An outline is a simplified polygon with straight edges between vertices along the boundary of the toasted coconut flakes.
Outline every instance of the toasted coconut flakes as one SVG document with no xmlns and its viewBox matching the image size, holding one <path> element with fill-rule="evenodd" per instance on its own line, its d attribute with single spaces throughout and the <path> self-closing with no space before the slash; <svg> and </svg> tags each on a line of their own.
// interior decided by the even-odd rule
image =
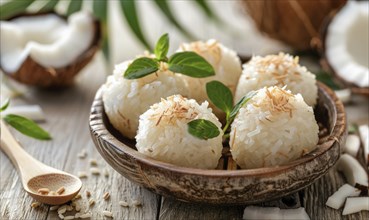
<svg viewBox="0 0 369 220">
<path fill-rule="evenodd" d="M 346 201 L 345 206 L 343 210 L 342 215 L 346 215 L 351 214 L 365 210 L 369 211 L 369 197 L 348 197 Z"/>
<path fill-rule="evenodd" d="M 107 177 L 109 177 L 109 172 L 107 168 L 104 168 L 104 172 L 103 170 L 104 174 L 104 176 Z"/>
<path fill-rule="evenodd" d="M 341 208 L 343 205 L 347 197 L 356 196 L 357 196 L 360 194 L 360 190 L 356 188 L 355 188 L 348 184 L 345 184 L 339 188 L 334 194 L 329 197 L 326 203 L 326 205 L 332 208 L 337 209 Z"/>
<path fill-rule="evenodd" d="M 132 200 L 132 205 L 137 206 L 135 207 L 142 206 L 142 202 L 139 200 Z"/>
<path fill-rule="evenodd" d="M 50 211 L 55 211 L 60 207 L 56 205 L 57 206 L 52 206 L 50 207 Z"/>
<path fill-rule="evenodd" d="M 368 186 L 368 177 L 366 172 L 362 166 L 360 164 L 355 158 L 348 154 L 342 154 L 340 158 L 337 163 L 337 169 L 338 171 L 342 171 L 347 180 L 348 183 L 353 186 L 357 183 L 361 184 L 362 185 Z"/>
<path fill-rule="evenodd" d="M 86 191 L 86 196 L 89 197 L 91 196 L 91 192 L 87 190 Z"/>
<path fill-rule="evenodd" d="M 63 186 L 59 188 L 56 192 L 59 196 L 60 195 L 64 193 L 65 191 L 65 187 Z"/>
<path fill-rule="evenodd" d="M 93 206 L 95 204 L 95 200 L 91 198 L 89 201 L 89 206 Z"/>
<path fill-rule="evenodd" d="M 86 149 L 82 149 L 81 152 L 78 153 L 78 157 L 81 159 L 84 159 L 87 155 Z"/>
<path fill-rule="evenodd" d="M 110 196 L 109 192 L 105 192 L 103 196 L 104 201 L 105 200 L 107 200 L 111 197 Z"/>
<path fill-rule="evenodd" d="M 38 188 L 38 193 L 43 195 L 46 194 L 47 194 L 51 191 L 47 188 L 40 188 L 39 190 Z"/>
<path fill-rule="evenodd" d="M 293 219 L 306 220 L 310 220 L 310 218 L 306 212 L 304 208 L 288 209 L 282 209 L 275 207 L 263 207 L 253 206 L 249 206 L 244 209 L 243 219 L 251 220 L 272 219 Z"/>
<path fill-rule="evenodd" d="M 79 192 L 72 200 L 74 201 L 79 199 L 82 198 L 81 194 Z"/>
<path fill-rule="evenodd" d="M 90 165 L 93 166 L 97 166 L 98 164 L 97 160 L 95 159 L 90 159 Z"/>
<path fill-rule="evenodd" d="M 84 171 L 79 171 L 77 175 L 78 175 L 79 178 L 87 178 L 88 176 L 86 172 Z"/>
</svg>

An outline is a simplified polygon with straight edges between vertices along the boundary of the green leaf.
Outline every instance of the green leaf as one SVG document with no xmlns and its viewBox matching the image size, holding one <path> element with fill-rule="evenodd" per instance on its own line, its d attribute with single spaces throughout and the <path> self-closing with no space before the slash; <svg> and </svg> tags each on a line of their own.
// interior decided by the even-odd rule
<svg viewBox="0 0 369 220">
<path fill-rule="evenodd" d="M 169 37 L 167 33 L 163 35 L 159 38 L 159 39 L 156 45 L 154 52 L 156 56 L 157 59 L 161 61 L 165 61 L 166 60 L 166 56 L 168 52 L 169 48 Z"/>
<path fill-rule="evenodd" d="M 10 103 L 10 101 L 8 98 L 2 106 L 1 105 L 0 112 L 1 112 L 7 109 Z"/>
<path fill-rule="evenodd" d="M 154 1 L 158 7 L 171 23 L 188 38 L 192 40 L 196 38 L 189 32 L 177 21 L 176 17 L 172 12 L 172 10 L 168 4 L 169 1 L 167 0 L 154 0 Z"/>
<path fill-rule="evenodd" d="M 222 24 L 222 22 L 219 18 L 212 10 L 208 4 L 206 0 L 196 0 L 194 1 L 199 7 L 208 17 L 209 18 L 213 20 L 219 24 Z"/>
<path fill-rule="evenodd" d="M 57 4 L 58 4 L 59 0 L 50 0 L 38 11 L 43 12 L 53 11 Z"/>
<path fill-rule="evenodd" d="M 83 0 L 71 0 L 68 6 L 67 12 L 67 16 L 71 15 L 72 14 L 81 10 L 82 6 Z"/>
<path fill-rule="evenodd" d="M 342 88 L 336 83 L 332 77 L 332 76 L 325 72 L 321 71 L 322 72 L 316 73 L 316 79 L 321 82 L 328 86 L 329 87 L 334 90 L 338 90 Z"/>
<path fill-rule="evenodd" d="M 107 60 L 110 58 L 110 52 L 109 43 L 107 23 L 107 13 L 108 1 L 104 0 L 94 0 L 93 3 L 93 12 L 95 17 L 99 19 L 101 23 L 102 37 L 102 48 L 104 55 Z"/>
<path fill-rule="evenodd" d="M 218 128 L 215 124 L 208 120 L 202 119 L 197 119 L 188 123 L 188 132 L 192 135 L 201 139 L 207 140 L 218 136 L 219 134 L 220 136 L 220 132 Z"/>
<path fill-rule="evenodd" d="M 26 11 L 27 7 L 31 5 L 34 1 L 35 0 L 29 0 L 25 1 L 21 0 L 13 0 L 11 1 L 10 1 L 0 5 L 0 20 L 8 19 L 9 18 L 13 16 Z"/>
<path fill-rule="evenodd" d="M 159 68 L 159 63 L 155 60 L 150 58 L 144 57 L 134 60 L 131 64 L 130 64 L 124 74 L 124 78 L 129 79 L 137 79 L 145 76 L 157 71 Z"/>
<path fill-rule="evenodd" d="M 120 0 L 120 5 L 126 20 L 130 28 L 143 45 L 149 50 L 152 51 L 150 46 L 148 42 L 143 34 L 137 14 L 136 7 L 136 2 L 133 0 Z"/>
<path fill-rule="evenodd" d="M 250 92 L 246 95 L 235 105 L 230 114 L 230 118 L 234 118 L 242 107 L 255 95 L 256 95 L 257 92 L 256 91 L 252 91 Z"/>
<path fill-rule="evenodd" d="M 193 77 L 200 78 L 207 77 L 215 75 L 215 72 L 213 68 L 204 58 L 193 52 L 180 52 L 174 54 L 170 57 L 168 62 L 169 66 L 169 70 L 173 71 L 174 72 L 179 73 Z"/>
<path fill-rule="evenodd" d="M 51 138 L 48 132 L 47 132 L 36 124 L 35 122 L 31 120 L 21 116 L 10 114 L 9 114 L 4 117 L 4 119 L 6 122 L 17 130 L 25 135 L 38 139 L 43 140 L 47 140 L 51 139 Z"/>
<path fill-rule="evenodd" d="M 226 86 L 222 83 L 218 81 L 211 81 L 206 84 L 206 91 L 209 98 L 212 103 L 217 107 L 226 113 L 227 117 L 227 119 L 229 115 L 232 110 L 233 106 L 233 96 L 231 90 Z"/>
</svg>

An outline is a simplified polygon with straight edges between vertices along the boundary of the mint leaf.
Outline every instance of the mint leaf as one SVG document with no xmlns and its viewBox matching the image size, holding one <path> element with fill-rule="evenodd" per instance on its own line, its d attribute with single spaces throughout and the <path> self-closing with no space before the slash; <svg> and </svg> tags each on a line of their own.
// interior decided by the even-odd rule
<svg viewBox="0 0 369 220">
<path fill-rule="evenodd" d="M 163 35 L 162 35 L 156 44 L 156 46 L 154 52 L 156 56 L 156 58 L 160 61 L 165 61 L 167 60 L 166 56 L 168 52 L 169 46 L 169 37 L 167 33 Z"/>
<path fill-rule="evenodd" d="M 173 54 L 170 58 L 168 62 L 169 66 L 169 70 L 170 70 L 176 73 L 179 73 L 192 77 L 200 78 L 207 77 L 215 75 L 215 72 L 213 68 L 204 58 L 193 52 L 181 52 Z"/>
<path fill-rule="evenodd" d="M 241 107 L 242 107 L 258 92 L 254 91 L 249 92 L 247 95 L 246 95 L 235 105 L 230 114 L 230 118 L 234 118 L 237 114 Z"/>
<path fill-rule="evenodd" d="M 211 81 L 206 84 L 206 91 L 209 98 L 212 103 L 217 107 L 226 113 L 227 117 L 227 119 L 229 115 L 232 110 L 233 106 L 233 97 L 232 93 L 229 88 L 222 83 L 218 81 Z"/>
<path fill-rule="evenodd" d="M 37 139 L 43 140 L 47 140 L 51 139 L 49 133 L 44 130 L 40 127 L 33 121 L 24 117 L 16 115 L 11 114 L 7 114 L 4 118 L 5 121 L 10 125 L 23 134 Z"/>
<path fill-rule="evenodd" d="M 197 119 L 188 123 L 188 132 L 192 135 L 201 139 L 207 140 L 218 136 L 220 133 L 219 129 L 218 128 L 215 124 L 208 120 L 202 119 Z"/>
<path fill-rule="evenodd" d="M 10 103 L 10 101 L 8 98 L 2 106 L 1 105 L 0 112 L 1 112 L 7 109 Z"/>
<path fill-rule="evenodd" d="M 141 78 L 152 73 L 157 71 L 159 68 L 159 63 L 155 60 L 150 58 L 144 57 L 134 60 L 134 61 L 130 64 L 124 74 L 124 78 L 129 79 L 136 79 Z"/>
</svg>

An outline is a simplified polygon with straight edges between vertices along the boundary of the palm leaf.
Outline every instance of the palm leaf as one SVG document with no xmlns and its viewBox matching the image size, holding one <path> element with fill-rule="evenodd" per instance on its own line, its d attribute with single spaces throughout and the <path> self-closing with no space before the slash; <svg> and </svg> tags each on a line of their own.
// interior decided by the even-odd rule
<svg viewBox="0 0 369 220">
<path fill-rule="evenodd" d="M 192 34 L 185 29 L 177 20 L 173 14 L 171 9 L 169 5 L 167 0 L 153 0 L 162 12 L 172 24 L 188 38 L 192 40 L 196 39 L 195 38 Z"/>
<path fill-rule="evenodd" d="M 220 18 L 215 14 L 208 4 L 207 1 L 203 0 L 196 0 L 194 1 L 205 14 L 209 18 L 216 22 L 218 24 L 222 25 L 224 24 Z"/>
<path fill-rule="evenodd" d="M 107 60 L 109 60 L 110 56 L 109 43 L 108 37 L 107 20 L 107 8 L 108 6 L 107 1 L 103 0 L 94 0 L 93 3 L 93 12 L 95 16 L 96 17 L 100 20 L 101 24 L 102 32 L 102 36 L 103 40 L 102 47 L 104 55 Z"/>
<path fill-rule="evenodd" d="M 120 0 L 120 5 L 126 20 L 130 28 L 135 35 L 138 39 L 147 49 L 152 50 L 149 43 L 148 42 L 143 34 L 138 16 L 137 15 L 136 4 L 134 0 Z"/>
<path fill-rule="evenodd" d="M 71 0 L 69 4 L 67 10 L 67 14 L 66 12 L 67 16 L 68 16 L 76 12 L 81 10 L 83 1 L 81 0 Z"/>
<path fill-rule="evenodd" d="M 8 19 L 9 18 L 15 15 L 23 12 L 26 11 L 27 7 L 31 5 L 34 1 L 35 0 L 31 0 L 23 1 L 19 0 L 17 1 L 13 0 L 5 3 L 0 6 L 0 20 Z"/>
<path fill-rule="evenodd" d="M 58 4 L 59 0 L 50 0 L 38 11 L 42 12 L 53 11 L 57 4 Z"/>
</svg>

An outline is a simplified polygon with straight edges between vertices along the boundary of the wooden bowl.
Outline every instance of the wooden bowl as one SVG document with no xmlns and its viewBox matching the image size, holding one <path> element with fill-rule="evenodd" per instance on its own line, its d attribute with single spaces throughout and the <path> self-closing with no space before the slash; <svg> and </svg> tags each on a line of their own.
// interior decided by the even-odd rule
<svg viewBox="0 0 369 220">
<path fill-rule="evenodd" d="M 340 146 L 345 142 L 346 134 L 346 119 L 343 105 L 335 95 L 333 91 L 321 83 L 318 83 L 319 91 L 319 101 L 315 110 L 316 118 L 321 127 L 318 147 L 310 153 L 298 159 L 283 166 L 243 170 L 237 168 L 228 151 L 225 147 L 218 169 L 210 170 L 198 169 L 182 167 L 158 161 L 139 153 L 135 147 L 135 141 L 123 137 L 109 122 L 104 110 L 102 98 L 102 88 L 98 91 L 91 108 L 90 119 L 90 129 L 92 138 L 98 150 L 105 160 L 117 171 L 128 179 L 154 192 L 167 197 L 173 197 L 179 200 L 190 202 L 198 202 L 216 204 L 252 204 L 276 199 L 296 192 L 308 186 L 321 177 L 334 165 L 340 155 Z"/>
</svg>

